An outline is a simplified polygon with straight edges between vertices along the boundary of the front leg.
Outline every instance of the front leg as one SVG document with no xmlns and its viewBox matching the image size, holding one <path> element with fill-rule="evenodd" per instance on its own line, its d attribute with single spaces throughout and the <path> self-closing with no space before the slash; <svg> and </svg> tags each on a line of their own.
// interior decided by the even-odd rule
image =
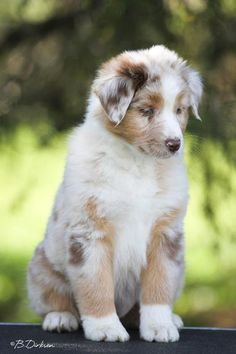
<svg viewBox="0 0 236 354">
<path fill-rule="evenodd" d="M 141 275 L 140 333 L 141 337 L 147 341 L 172 342 L 179 340 L 179 335 L 178 328 L 184 326 L 180 317 L 172 313 L 172 306 L 183 285 L 184 266 L 183 263 L 183 237 L 181 232 L 170 225 L 166 226 L 170 222 L 169 217 L 155 224 L 152 231 L 151 238 L 147 253 L 147 264 Z"/>
<path fill-rule="evenodd" d="M 97 209 L 94 201 L 89 203 L 89 208 L 86 222 L 76 226 L 77 231 L 72 233 L 69 238 L 69 245 L 68 272 L 75 300 L 78 307 L 81 318 L 82 324 L 86 338 L 95 341 L 127 341 L 130 337 L 122 325 L 116 313 L 114 301 L 113 266 L 113 251 L 114 229 L 110 223 L 103 217 L 97 215 Z"/>
</svg>

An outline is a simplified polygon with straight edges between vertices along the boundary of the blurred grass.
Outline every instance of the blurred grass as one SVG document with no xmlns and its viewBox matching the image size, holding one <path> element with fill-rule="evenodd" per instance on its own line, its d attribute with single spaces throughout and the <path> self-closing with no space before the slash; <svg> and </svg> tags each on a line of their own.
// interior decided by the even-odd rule
<svg viewBox="0 0 236 354">
<path fill-rule="evenodd" d="M 198 325 L 236 326 L 236 309 L 235 302 L 236 284 L 235 280 L 236 268 L 235 256 L 236 252 L 235 232 L 236 226 L 236 207 L 235 203 L 236 185 L 236 167 L 227 159 L 227 155 L 220 143 L 199 139 L 193 136 L 186 136 L 186 160 L 190 182 L 190 202 L 186 222 L 186 261 L 187 267 L 186 286 L 183 294 L 175 307 L 184 317 L 187 324 Z M 46 147 L 40 146 L 34 130 L 28 126 L 20 126 L 12 137 L 0 145 L 0 180 L 1 196 L 0 213 L 1 217 L 0 260 L 0 321 L 38 321 L 37 316 L 31 312 L 27 304 L 26 285 L 26 267 L 36 245 L 42 238 L 56 189 L 62 177 L 66 150 L 66 134 L 57 134 Z"/>
</svg>

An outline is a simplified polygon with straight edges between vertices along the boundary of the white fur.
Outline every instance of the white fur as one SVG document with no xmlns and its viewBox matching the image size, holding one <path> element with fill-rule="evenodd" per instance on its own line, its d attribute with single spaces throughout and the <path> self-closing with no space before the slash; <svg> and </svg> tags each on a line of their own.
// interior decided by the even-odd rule
<svg viewBox="0 0 236 354">
<path fill-rule="evenodd" d="M 161 119 L 165 122 L 163 132 L 163 139 L 172 138 L 179 138 L 183 144 L 183 139 L 181 130 L 177 120 L 175 112 L 173 110 L 173 103 L 175 99 L 179 92 L 180 83 L 178 81 L 180 80 L 173 78 L 173 74 L 169 73 L 162 74 L 162 83 L 161 92 L 163 97 L 165 97 L 165 105 L 163 110 L 159 119 Z"/>
<path fill-rule="evenodd" d="M 73 331 L 77 329 L 78 327 L 78 321 L 74 315 L 73 315 L 69 312 L 49 312 L 45 317 L 44 321 L 42 326 L 44 330 L 49 331 L 55 331 L 59 332 L 68 331 Z"/>
<path fill-rule="evenodd" d="M 177 328 L 178 329 L 179 329 L 183 328 L 184 324 L 183 321 L 179 315 L 175 314 L 173 314 L 172 317 L 174 323 Z"/>
<path fill-rule="evenodd" d="M 179 333 L 174 321 L 173 320 L 172 311 L 169 305 L 141 305 L 140 314 L 140 333 L 141 337 L 147 341 L 168 342 L 173 342 L 179 340 Z"/>
<path fill-rule="evenodd" d="M 81 318 L 86 338 L 95 341 L 100 341 L 102 340 L 112 342 L 117 341 L 124 342 L 129 340 L 129 335 L 121 323 L 117 315 L 115 313 L 108 316 L 104 317 L 97 318 L 89 316 L 83 316 Z"/>
</svg>

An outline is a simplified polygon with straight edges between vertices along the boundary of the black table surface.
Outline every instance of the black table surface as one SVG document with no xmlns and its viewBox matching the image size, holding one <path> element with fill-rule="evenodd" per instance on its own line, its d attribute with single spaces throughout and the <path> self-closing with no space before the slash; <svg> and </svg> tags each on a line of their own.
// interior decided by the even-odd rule
<svg viewBox="0 0 236 354">
<path fill-rule="evenodd" d="M 0 354 L 15 353 L 46 353 L 50 352 L 59 353 L 63 352 L 74 353 L 109 353 L 118 354 L 122 353 L 149 354 L 167 354 L 171 353 L 192 354 L 217 354 L 232 353 L 236 354 L 236 329 L 199 328 L 185 328 L 181 330 L 179 342 L 173 343 L 154 343 L 145 342 L 139 339 L 138 331 L 133 330 L 129 330 L 131 338 L 129 342 L 123 343 L 94 342 L 84 339 L 83 333 L 81 329 L 75 332 L 69 333 L 49 333 L 42 330 L 40 325 L 7 323 L 0 323 Z"/>
</svg>

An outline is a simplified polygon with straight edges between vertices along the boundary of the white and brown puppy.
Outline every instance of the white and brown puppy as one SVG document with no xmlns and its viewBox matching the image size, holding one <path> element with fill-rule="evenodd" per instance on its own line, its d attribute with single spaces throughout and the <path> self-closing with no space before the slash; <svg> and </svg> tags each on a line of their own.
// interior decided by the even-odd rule
<svg viewBox="0 0 236 354">
<path fill-rule="evenodd" d="M 198 73 L 190 68 L 176 53 L 162 46 L 155 46 L 145 50 L 125 52 L 102 65 L 92 86 L 85 122 L 72 133 L 63 181 L 58 191 L 52 213 L 49 220 L 45 238 L 37 248 L 29 267 L 28 278 L 29 297 L 34 310 L 43 317 L 43 329 L 51 331 L 76 330 L 81 320 L 86 338 L 93 340 L 125 341 L 130 338 L 120 319 L 130 311 L 136 303 L 140 303 L 140 335 L 144 340 L 161 342 L 176 341 L 179 337 L 178 329 L 183 325 L 180 317 L 172 313 L 172 307 L 183 286 L 184 270 L 184 251 L 183 224 L 188 198 L 187 181 L 183 158 L 183 133 L 186 127 L 190 108 L 199 119 L 197 108 L 202 94 L 202 86 Z"/>
</svg>

